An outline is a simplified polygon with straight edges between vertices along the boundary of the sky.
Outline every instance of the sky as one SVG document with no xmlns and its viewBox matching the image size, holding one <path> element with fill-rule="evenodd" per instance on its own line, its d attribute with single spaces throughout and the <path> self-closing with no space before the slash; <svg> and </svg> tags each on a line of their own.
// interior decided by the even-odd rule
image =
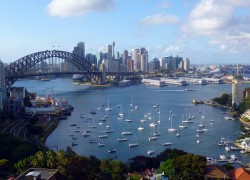
<svg viewBox="0 0 250 180">
<path fill-rule="evenodd" d="M 125 49 L 131 51 L 132 48 L 136 48 L 145 47 L 149 53 L 149 61 L 155 57 L 160 58 L 171 55 L 190 58 L 191 64 L 224 64 L 239 63 L 250 64 L 250 0 L 135 0 L 0 0 L 0 57 L 2 61 L 6 63 L 15 61 L 29 54 L 41 51 L 48 50 L 57 49 L 71 52 L 78 42 L 85 42 L 86 52 L 95 54 L 100 51 L 105 51 L 105 46 L 112 43 L 112 40 L 116 42 L 115 50 L 121 53 Z"/>
</svg>

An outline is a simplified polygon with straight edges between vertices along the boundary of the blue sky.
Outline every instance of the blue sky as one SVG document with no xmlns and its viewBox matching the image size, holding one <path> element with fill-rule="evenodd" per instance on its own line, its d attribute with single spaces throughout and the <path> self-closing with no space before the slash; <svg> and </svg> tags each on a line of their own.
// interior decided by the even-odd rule
<svg viewBox="0 0 250 180">
<path fill-rule="evenodd" d="M 3 62 L 12 62 L 24 56 L 35 52 L 52 49 L 53 45 L 60 46 L 59 50 L 72 51 L 75 45 L 81 41 L 85 42 L 86 49 L 86 53 L 96 53 L 104 48 L 106 44 L 109 44 L 115 41 L 116 45 L 115 49 L 121 52 L 126 49 L 145 47 L 149 52 L 150 61 L 154 56 L 159 58 L 173 54 L 190 58 L 191 63 L 197 64 L 250 63 L 249 57 L 250 53 L 250 1 L 244 0 L 136 0 L 0 0 L 0 57 Z"/>
</svg>

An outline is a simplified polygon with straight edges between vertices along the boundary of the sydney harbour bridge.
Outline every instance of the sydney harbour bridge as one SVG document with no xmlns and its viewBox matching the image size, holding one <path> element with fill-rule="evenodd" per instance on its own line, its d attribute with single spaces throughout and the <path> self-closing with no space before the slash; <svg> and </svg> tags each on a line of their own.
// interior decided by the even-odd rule
<svg viewBox="0 0 250 180">
<path fill-rule="evenodd" d="M 135 72 L 103 72 L 98 69 L 89 62 L 83 58 L 77 55 L 70 52 L 56 50 L 46 51 L 37 52 L 23 57 L 19 59 L 5 67 L 5 75 L 6 87 L 9 88 L 12 86 L 17 79 L 30 77 L 33 76 L 56 75 L 61 74 L 81 74 L 85 75 L 86 79 L 92 84 L 104 84 L 106 81 L 106 76 L 122 76 L 135 75 Z M 74 71 L 59 67 L 65 63 L 74 67 Z M 46 71 L 40 70 L 38 69 L 44 66 L 44 64 L 47 66 Z"/>
</svg>

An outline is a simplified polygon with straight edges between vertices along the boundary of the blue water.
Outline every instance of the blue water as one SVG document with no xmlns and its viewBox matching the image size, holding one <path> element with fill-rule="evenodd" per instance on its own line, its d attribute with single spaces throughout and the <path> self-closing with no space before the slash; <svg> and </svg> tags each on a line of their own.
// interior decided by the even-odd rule
<svg viewBox="0 0 250 180">
<path fill-rule="evenodd" d="M 212 98 L 220 96 L 221 93 L 227 92 L 231 93 L 231 84 L 213 84 L 204 86 L 196 85 L 191 85 L 187 87 L 196 91 L 184 91 L 185 87 L 176 86 L 154 87 L 142 85 L 138 85 L 121 88 L 117 87 L 107 88 L 98 88 L 75 85 L 72 84 L 72 79 L 54 79 L 46 82 L 34 80 L 17 81 L 14 86 L 23 86 L 32 92 L 36 91 L 39 95 L 46 96 L 47 93 L 58 98 L 62 97 L 68 100 L 75 108 L 70 117 L 66 120 L 60 121 L 57 128 L 47 139 L 46 144 L 49 147 L 57 145 L 60 149 L 71 145 L 72 139 L 69 135 L 74 132 L 75 128 L 69 125 L 72 123 L 76 123 L 81 127 L 80 132 L 76 133 L 78 146 L 71 147 L 78 154 L 87 156 L 91 154 L 101 159 L 108 157 L 113 157 L 117 155 L 118 160 L 127 161 L 128 159 L 137 155 L 143 155 L 147 156 L 147 150 L 152 149 L 156 152 L 154 155 L 163 151 L 166 147 L 162 146 L 162 142 L 167 141 L 166 137 L 174 144 L 168 148 L 175 148 L 183 150 L 189 153 L 199 154 L 213 157 L 217 157 L 221 154 L 226 154 L 224 147 L 217 146 L 218 140 L 222 137 L 228 139 L 233 143 L 239 135 L 239 120 L 232 121 L 224 119 L 224 115 L 225 109 L 207 105 L 192 105 L 193 98 L 200 100 L 208 100 Z M 173 120 L 173 127 L 176 128 L 181 124 L 182 116 L 186 117 L 187 115 L 195 116 L 193 124 L 189 124 L 187 129 L 179 129 L 180 137 L 176 137 L 176 132 L 169 133 L 170 123 L 169 119 L 170 115 L 170 108 L 173 108 L 174 119 Z M 145 124 L 139 121 L 144 118 L 144 113 L 149 112 L 153 115 L 156 124 L 159 117 L 157 112 L 152 107 L 159 103 L 160 111 L 160 118 L 161 122 L 159 126 L 154 129 L 148 125 L 154 120 L 148 120 Z M 200 133 L 200 144 L 196 144 L 196 131 L 198 126 L 201 122 L 202 115 L 206 115 L 203 123 L 208 131 L 204 133 Z M 108 138 L 101 140 L 97 137 L 105 130 L 105 128 L 108 123 L 115 132 L 110 134 Z M 124 130 L 132 131 L 133 135 L 127 136 L 128 142 L 118 142 L 117 138 L 121 137 L 121 132 Z M 92 116 L 94 121 L 85 122 L 86 119 L 80 118 L 80 114 L 85 114 L 89 116 L 89 110 L 94 110 L 98 113 Z M 161 134 L 156 141 L 148 141 L 148 139 L 154 132 L 159 130 Z M 118 120 L 119 109 L 116 105 L 121 103 L 124 115 L 123 120 Z M 241 155 L 237 152 L 232 152 L 245 162 L 250 160 L 250 155 Z M 106 147 L 97 147 L 97 144 L 90 144 L 89 139 L 95 139 L 99 142 L 105 143 Z M 92 130 L 91 137 L 85 137 L 81 136 L 84 130 L 88 130 Z M 104 115 L 108 115 L 108 119 L 103 125 L 99 125 L 100 120 Z M 129 148 L 129 143 L 138 142 L 139 146 L 133 148 Z M 108 101 L 113 111 L 107 112 L 104 110 L 107 105 Z M 118 151 L 112 155 L 108 153 L 109 148 L 114 148 Z M 130 112 L 132 103 L 139 108 L 133 112 Z M 145 127 L 144 131 L 140 132 L 136 129 L 140 126 Z M 96 110 L 103 102 L 104 106 L 101 111 Z M 214 126 L 209 125 L 211 118 L 215 120 Z M 132 119 L 131 123 L 123 121 L 127 118 Z M 97 125 L 95 129 L 88 127 L 93 124 Z M 243 84 L 243 88 L 247 86 Z"/>
</svg>

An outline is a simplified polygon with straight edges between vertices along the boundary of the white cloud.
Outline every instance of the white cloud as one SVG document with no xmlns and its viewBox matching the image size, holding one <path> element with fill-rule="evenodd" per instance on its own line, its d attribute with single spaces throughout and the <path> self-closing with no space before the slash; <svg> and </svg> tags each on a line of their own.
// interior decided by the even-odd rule
<svg viewBox="0 0 250 180">
<path fill-rule="evenodd" d="M 47 8 L 50 15 L 63 17 L 76 16 L 82 16 L 90 12 L 103 12 L 108 10 L 114 7 L 115 5 L 114 0 L 52 0 L 52 1 L 48 6 Z"/>
<path fill-rule="evenodd" d="M 201 0 L 194 8 L 190 13 L 188 17 L 186 22 L 180 27 L 181 32 L 183 33 L 185 37 L 207 36 L 210 38 L 209 43 L 214 45 L 218 45 L 220 50 L 227 50 L 234 53 L 239 52 L 249 51 L 250 47 L 250 16 L 236 16 L 236 10 L 240 8 L 250 8 L 250 1 L 242 0 L 206 0 Z"/>
<path fill-rule="evenodd" d="M 170 6 L 170 2 L 167 0 L 165 0 L 165 1 L 157 5 L 157 8 L 163 9 L 171 7 Z"/>
<path fill-rule="evenodd" d="M 174 24 L 179 22 L 179 18 L 177 16 L 170 14 L 153 14 L 155 15 L 151 15 L 144 18 L 140 21 L 140 24 L 146 26 L 163 25 Z"/>
<path fill-rule="evenodd" d="M 169 47 L 165 48 L 164 52 L 167 53 L 179 53 L 184 51 L 184 45 L 170 45 Z"/>
</svg>

